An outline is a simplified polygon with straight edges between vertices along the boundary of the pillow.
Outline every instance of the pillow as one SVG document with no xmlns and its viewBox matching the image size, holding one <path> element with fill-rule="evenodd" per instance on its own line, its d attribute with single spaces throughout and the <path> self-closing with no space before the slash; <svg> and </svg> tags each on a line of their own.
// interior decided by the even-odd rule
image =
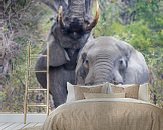
<svg viewBox="0 0 163 130">
<path fill-rule="evenodd" d="M 66 103 L 71 102 L 76 100 L 75 97 L 75 93 L 74 88 L 77 87 L 82 87 L 89 88 L 101 86 L 102 88 L 101 89 L 101 93 L 109 93 L 110 89 L 108 88 L 112 88 L 111 87 L 109 83 L 106 83 L 98 85 L 87 86 L 75 85 L 70 84 L 72 83 L 67 82 L 67 89 L 68 93 L 66 102 L 68 102 Z M 83 98 L 84 96 L 83 94 L 82 98 L 85 99 Z"/>
<path fill-rule="evenodd" d="M 125 93 L 112 93 L 108 94 L 100 93 L 84 93 L 84 97 L 87 99 L 98 98 L 125 98 Z"/>
<path fill-rule="evenodd" d="M 115 85 L 111 84 L 113 93 L 125 93 L 125 97 L 127 98 L 131 98 L 138 99 L 139 87 L 139 85 L 137 84 L 123 85 Z"/>
<path fill-rule="evenodd" d="M 85 99 L 84 94 L 85 93 L 101 93 L 102 87 L 103 86 L 89 87 L 90 88 L 86 87 L 82 87 L 76 86 L 75 88 L 74 86 L 75 98 L 76 100 L 80 100 Z"/>
<path fill-rule="evenodd" d="M 149 89 L 149 84 L 147 83 L 140 85 L 139 89 L 138 98 L 140 100 L 142 100 L 148 102 L 150 101 L 150 96 L 149 92 L 150 94 Z"/>
<path fill-rule="evenodd" d="M 74 86 L 75 85 L 70 84 L 72 83 L 67 82 L 67 91 L 68 91 L 66 103 L 67 102 L 75 101 Z"/>
</svg>

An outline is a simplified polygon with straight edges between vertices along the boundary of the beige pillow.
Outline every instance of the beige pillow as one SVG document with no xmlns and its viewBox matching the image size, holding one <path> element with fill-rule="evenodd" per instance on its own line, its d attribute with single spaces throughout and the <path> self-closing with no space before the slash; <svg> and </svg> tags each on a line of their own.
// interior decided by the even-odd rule
<svg viewBox="0 0 163 130">
<path fill-rule="evenodd" d="M 102 87 L 102 86 L 93 87 L 87 88 L 89 87 L 83 87 L 75 86 L 74 89 L 75 94 L 75 98 L 76 100 L 80 100 L 85 99 L 84 94 L 85 93 L 101 93 Z"/>
<path fill-rule="evenodd" d="M 138 99 L 139 87 L 139 85 L 138 84 L 126 85 L 113 85 L 112 83 L 111 87 L 112 85 L 112 89 L 113 93 L 125 93 L 125 97 L 127 98 L 131 98 Z"/>
<path fill-rule="evenodd" d="M 98 98 L 125 98 L 125 93 L 112 93 L 108 94 L 100 93 L 84 93 L 84 97 L 87 99 Z"/>
<path fill-rule="evenodd" d="M 101 86 L 102 88 L 101 89 L 101 93 L 110 93 L 110 91 L 111 87 L 109 83 L 106 83 L 98 85 L 87 86 L 77 85 L 72 85 L 71 83 L 67 82 L 67 89 L 68 93 L 66 102 L 68 102 L 66 103 L 71 102 L 77 100 L 75 99 L 75 95 L 74 88 L 77 87 L 82 87 L 89 88 Z M 83 99 L 83 96 L 82 97 Z"/>
<path fill-rule="evenodd" d="M 140 85 L 139 90 L 138 99 L 141 100 L 148 102 L 150 101 L 150 97 L 149 84 L 147 83 Z"/>
</svg>

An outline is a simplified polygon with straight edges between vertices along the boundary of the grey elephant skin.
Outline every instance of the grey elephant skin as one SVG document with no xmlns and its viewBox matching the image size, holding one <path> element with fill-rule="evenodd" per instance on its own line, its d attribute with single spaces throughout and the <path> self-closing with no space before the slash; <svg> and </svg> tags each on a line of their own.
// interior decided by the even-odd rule
<svg viewBox="0 0 163 130">
<path fill-rule="evenodd" d="M 131 45 L 123 41 L 121 41 L 113 37 L 102 36 L 87 43 L 85 45 L 80 54 L 77 65 L 76 70 L 76 83 L 79 84 L 86 85 L 99 84 L 105 82 L 110 82 L 116 84 L 142 84 L 148 82 L 149 72 L 148 68 L 143 55 L 132 47 Z"/>
<path fill-rule="evenodd" d="M 74 83 L 75 83 L 75 70 L 77 62 L 77 57 L 80 50 L 85 44 L 88 40 L 90 36 L 90 33 L 93 27 L 97 24 L 98 17 L 98 11 L 96 11 L 95 18 L 92 18 L 91 11 L 92 1 L 90 0 L 68 0 L 68 4 L 64 3 L 65 4 L 61 7 L 60 5 L 59 12 L 56 22 L 54 24 L 51 28 L 51 29 L 48 40 L 49 46 L 49 50 L 50 54 L 49 55 L 50 61 L 49 65 L 50 77 L 49 82 L 50 80 L 50 93 L 52 94 L 53 100 L 55 107 L 57 107 L 65 102 L 67 97 L 67 89 L 66 84 L 67 82 Z M 45 57 L 40 57 L 38 60 L 35 68 L 38 71 L 46 70 L 47 66 L 47 62 Z M 38 73 L 37 71 L 36 76 L 38 81 L 41 85 L 42 87 L 46 88 L 47 86 L 46 73 Z M 42 53 L 46 55 L 47 53 L 47 49 L 45 48 Z"/>
</svg>

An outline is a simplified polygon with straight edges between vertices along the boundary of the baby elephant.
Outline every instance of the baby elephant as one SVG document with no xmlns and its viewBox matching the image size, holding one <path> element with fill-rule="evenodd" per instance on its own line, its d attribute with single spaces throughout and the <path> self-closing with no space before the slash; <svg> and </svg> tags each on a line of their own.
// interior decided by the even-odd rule
<svg viewBox="0 0 163 130">
<path fill-rule="evenodd" d="M 103 36 L 86 43 L 86 44 L 80 53 L 76 69 L 76 83 L 79 84 L 88 85 L 99 84 L 105 82 L 110 82 L 116 84 L 141 84 L 147 82 L 148 82 L 149 72 L 148 68 L 143 55 L 126 42 L 115 39 L 117 38 L 111 37 Z"/>
</svg>

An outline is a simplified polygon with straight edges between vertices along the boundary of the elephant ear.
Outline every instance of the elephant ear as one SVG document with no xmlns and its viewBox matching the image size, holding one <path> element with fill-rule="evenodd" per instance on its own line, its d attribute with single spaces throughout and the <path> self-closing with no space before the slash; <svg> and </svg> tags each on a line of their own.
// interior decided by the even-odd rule
<svg viewBox="0 0 163 130">
<path fill-rule="evenodd" d="M 129 44 L 123 41 L 117 40 L 116 38 L 116 45 L 122 54 L 122 55 L 127 56 L 125 57 L 129 60 L 132 53 L 135 52 L 135 49 Z"/>
<path fill-rule="evenodd" d="M 80 52 L 78 57 L 76 69 L 75 74 L 76 72 L 75 77 L 75 82 L 79 84 L 84 84 L 85 81 L 84 80 L 83 76 L 85 75 L 85 71 L 84 68 L 83 63 L 85 60 L 87 56 L 87 53 L 89 50 L 94 44 L 94 39 L 90 38 L 92 39 L 88 40 L 88 41 L 85 45 Z"/>
<path fill-rule="evenodd" d="M 84 84 L 84 80 L 86 76 L 86 71 L 84 65 L 83 67 L 83 63 L 85 60 L 87 55 L 84 51 L 84 54 L 83 52 L 79 58 L 78 63 L 76 69 L 76 74 L 75 83 L 78 84 Z"/>
<path fill-rule="evenodd" d="M 55 40 L 53 36 L 51 36 L 53 35 L 49 36 L 49 41 L 48 39 L 49 45 L 49 63 L 50 61 L 49 65 L 53 67 L 61 66 L 62 65 L 68 62 L 70 59 L 67 53 L 63 47 L 61 47 L 61 45 L 57 42 Z M 45 51 L 45 55 L 47 52 L 47 48 Z"/>
<path fill-rule="evenodd" d="M 148 82 L 149 71 L 148 68 L 147 64 L 146 64 L 144 56 L 140 52 L 135 49 L 129 44 L 123 41 L 119 41 L 117 45 L 119 49 L 124 56 L 126 56 L 126 57 L 128 61 L 128 65 L 125 75 L 126 82 L 124 82 L 128 84 L 133 83 L 141 84 L 147 82 Z"/>
<path fill-rule="evenodd" d="M 149 76 L 149 72 L 147 64 L 146 64 L 144 56 L 141 54 L 143 53 L 141 53 L 136 50 L 135 50 L 131 52 L 130 58 L 128 62 L 128 67 L 126 73 L 126 77 L 128 78 L 132 78 L 129 80 L 135 82 L 133 83 L 142 84 L 148 82 Z M 126 79 L 126 83 L 129 83 L 131 82 L 127 82 L 127 81 Z"/>
</svg>

